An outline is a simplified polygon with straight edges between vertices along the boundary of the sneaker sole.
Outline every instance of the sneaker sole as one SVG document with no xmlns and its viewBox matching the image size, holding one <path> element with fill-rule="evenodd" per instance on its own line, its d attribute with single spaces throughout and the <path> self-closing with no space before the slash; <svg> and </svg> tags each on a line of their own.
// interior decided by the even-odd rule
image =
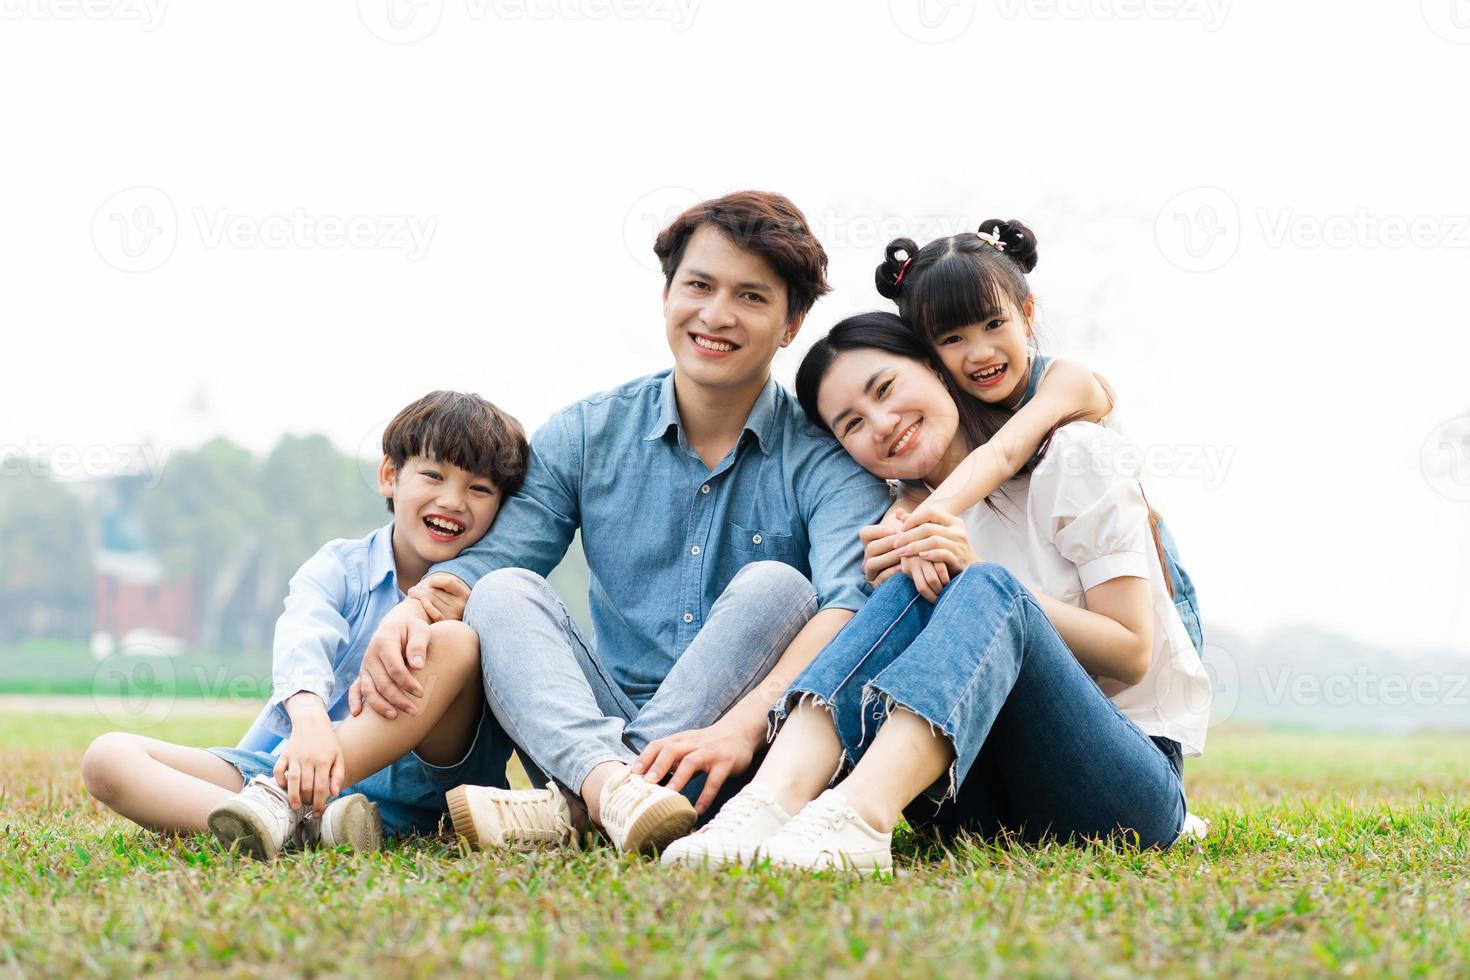
<svg viewBox="0 0 1470 980">
<path fill-rule="evenodd" d="M 697 812 L 684 796 L 676 795 L 656 802 L 635 820 L 625 836 L 622 851 L 647 855 L 661 851 L 674 841 L 689 835 L 697 821 Z"/>
<path fill-rule="evenodd" d="M 521 853 L 534 853 L 540 850 L 558 847 L 575 847 L 575 840 L 571 838 L 557 842 L 542 842 L 522 840 L 512 837 L 502 841 L 498 839 L 482 837 L 478 831 L 468 799 L 467 786 L 461 785 L 446 792 L 446 801 L 455 834 L 465 839 L 472 850 L 480 851 L 493 849 Z"/>
<path fill-rule="evenodd" d="M 472 850 L 481 850 L 481 845 L 479 837 L 467 799 L 466 786 L 460 785 L 446 792 L 446 800 L 452 824 L 456 835 L 465 839 Z"/>
<path fill-rule="evenodd" d="M 232 800 L 222 804 L 210 813 L 206 823 L 224 848 L 254 859 L 269 862 L 275 860 L 278 853 L 259 817 L 254 811 Z"/>
<path fill-rule="evenodd" d="M 369 852 L 381 849 L 382 839 L 381 824 L 377 806 L 360 794 L 351 794 L 340 805 L 345 810 L 337 821 L 333 836 L 338 838 L 333 846 L 348 845 L 354 852 Z"/>
</svg>

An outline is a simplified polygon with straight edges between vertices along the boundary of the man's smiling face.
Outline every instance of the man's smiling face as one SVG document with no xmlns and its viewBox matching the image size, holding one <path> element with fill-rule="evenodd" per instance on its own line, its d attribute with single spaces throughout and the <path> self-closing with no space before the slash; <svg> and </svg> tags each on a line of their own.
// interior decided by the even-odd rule
<svg viewBox="0 0 1470 980">
<path fill-rule="evenodd" d="M 762 255 L 740 248 L 717 228 L 706 224 L 694 231 L 664 295 L 667 339 L 675 359 L 677 376 L 705 388 L 738 388 L 765 382 L 776 351 L 792 342 L 802 322 L 802 315 L 788 319 L 787 285 Z"/>
</svg>

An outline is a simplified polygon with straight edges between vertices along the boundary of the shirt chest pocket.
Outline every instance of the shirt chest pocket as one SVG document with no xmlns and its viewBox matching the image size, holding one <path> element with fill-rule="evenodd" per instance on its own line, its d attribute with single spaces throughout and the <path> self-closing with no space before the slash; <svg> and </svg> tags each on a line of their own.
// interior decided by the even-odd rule
<svg viewBox="0 0 1470 980">
<path fill-rule="evenodd" d="M 799 555 L 794 535 L 758 528 L 746 527 L 731 521 L 728 526 L 729 540 L 733 550 L 740 555 L 753 559 L 791 559 Z"/>
</svg>

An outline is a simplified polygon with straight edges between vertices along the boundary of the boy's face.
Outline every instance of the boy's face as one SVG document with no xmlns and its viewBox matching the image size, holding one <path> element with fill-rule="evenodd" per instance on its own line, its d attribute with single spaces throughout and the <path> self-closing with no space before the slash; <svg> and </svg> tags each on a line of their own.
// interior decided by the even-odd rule
<svg viewBox="0 0 1470 980">
<path fill-rule="evenodd" d="M 492 479 L 425 456 L 412 456 L 398 470 L 386 456 L 379 467 L 379 491 L 382 496 L 393 500 L 395 525 L 404 533 L 404 541 L 431 564 L 453 558 L 484 535 L 494 521 L 503 499 Z"/>
<path fill-rule="evenodd" d="M 680 375 L 701 386 L 716 388 L 738 388 L 765 380 L 776 351 L 790 343 L 801 326 L 802 316 L 787 319 L 787 287 L 763 255 L 740 248 L 713 225 L 699 227 L 689 240 L 679 266 L 664 293 L 667 338 Z"/>
</svg>

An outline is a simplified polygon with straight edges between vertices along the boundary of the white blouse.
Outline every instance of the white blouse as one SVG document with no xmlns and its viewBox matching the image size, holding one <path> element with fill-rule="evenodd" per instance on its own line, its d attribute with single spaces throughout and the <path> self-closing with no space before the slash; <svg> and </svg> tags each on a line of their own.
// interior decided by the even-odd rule
<svg viewBox="0 0 1470 980">
<path fill-rule="evenodd" d="M 961 514 L 977 557 L 1007 567 L 1027 588 L 1085 608 L 1085 590 L 1120 576 L 1147 578 L 1152 586 L 1154 651 L 1151 667 L 1141 682 L 1127 688 L 1108 678 L 1094 678 L 1118 708 L 1146 734 L 1177 740 L 1188 757 L 1202 754 L 1207 732 L 1212 693 L 1208 676 L 1171 599 L 1148 521 L 1148 508 L 1138 481 L 1137 461 L 1141 458 L 1119 434 L 1096 424 L 1077 421 L 1057 430 L 1042 461 L 1029 475 L 1013 479 L 989 499 L 1001 513 L 982 502 Z"/>
</svg>

